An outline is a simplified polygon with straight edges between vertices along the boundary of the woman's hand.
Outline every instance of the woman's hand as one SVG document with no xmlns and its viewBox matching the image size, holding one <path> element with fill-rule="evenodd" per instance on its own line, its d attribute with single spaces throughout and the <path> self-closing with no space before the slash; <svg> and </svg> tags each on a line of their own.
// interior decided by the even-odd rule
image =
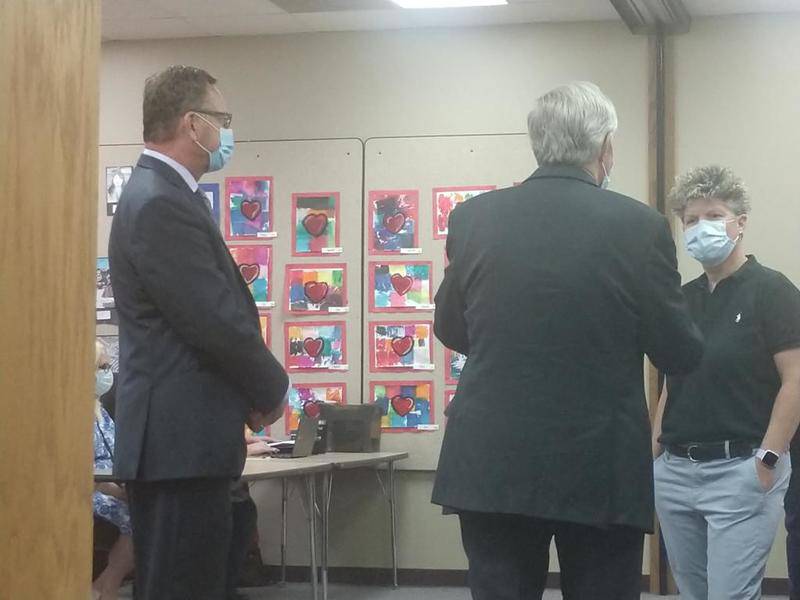
<svg viewBox="0 0 800 600">
<path fill-rule="evenodd" d="M 758 457 L 754 457 L 756 464 L 756 470 L 761 487 L 764 492 L 769 492 L 775 484 L 775 471 L 766 467 Z"/>
<path fill-rule="evenodd" d="M 119 500 L 127 502 L 127 495 L 124 489 L 117 484 L 108 482 L 96 484 L 96 490 L 103 494 L 119 499 Z"/>
<path fill-rule="evenodd" d="M 266 441 L 260 441 L 260 440 L 253 443 L 247 443 L 247 456 L 260 456 L 268 454 L 273 454 L 278 451 L 274 448 L 270 447 Z"/>
<path fill-rule="evenodd" d="M 652 452 L 653 460 L 657 459 L 664 451 L 662 444 L 658 442 L 657 438 L 653 438 L 652 443 Z"/>
</svg>

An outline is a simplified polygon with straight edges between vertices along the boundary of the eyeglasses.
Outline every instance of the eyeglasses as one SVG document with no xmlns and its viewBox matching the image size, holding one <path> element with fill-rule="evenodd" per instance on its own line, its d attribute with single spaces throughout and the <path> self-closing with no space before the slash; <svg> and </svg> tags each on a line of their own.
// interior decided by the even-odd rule
<svg viewBox="0 0 800 600">
<path fill-rule="evenodd" d="M 215 111 L 206 110 L 202 109 L 191 109 L 187 112 L 193 112 L 214 117 L 220 119 L 222 128 L 229 128 L 231 124 L 233 117 L 231 113 Z"/>
<path fill-rule="evenodd" d="M 112 368 L 112 366 L 108 363 L 104 363 L 98 366 L 98 370 L 106 371 L 110 371 Z"/>
</svg>

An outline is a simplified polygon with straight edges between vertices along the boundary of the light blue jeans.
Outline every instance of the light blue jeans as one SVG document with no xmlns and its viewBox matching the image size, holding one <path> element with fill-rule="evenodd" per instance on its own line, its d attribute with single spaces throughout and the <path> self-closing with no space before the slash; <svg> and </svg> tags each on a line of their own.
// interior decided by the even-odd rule
<svg viewBox="0 0 800 600">
<path fill-rule="evenodd" d="M 783 498 L 788 486 L 791 470 L 789 454 L 782 455 L 776 468 L 774 485 L 769 491 L 764 490 L 757 476 L 755 457 L 717 460 L 699 463 L 664 452 L 654 463 L 655 504 L 665 541 L 669 560 L 682 600 L 757 600 L 761 598 L 761 586 L 767 559 L 783 514 Z"/>
</svg>

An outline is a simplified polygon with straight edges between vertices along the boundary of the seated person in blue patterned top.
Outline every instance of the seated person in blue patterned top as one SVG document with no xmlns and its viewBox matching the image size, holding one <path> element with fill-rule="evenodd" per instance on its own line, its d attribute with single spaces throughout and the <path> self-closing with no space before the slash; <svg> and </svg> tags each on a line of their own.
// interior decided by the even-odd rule
<svg viewBox="0 0 800 600">
<path fill-rule="evenodd" d="M 125 490 L 115 483 L 98 483 L 93 494 L 93 510 L 95 515 L 110 522 L 119 529 L 120 535 L 109 553 L 107 567 L 93 583 L 92 592 L 94 600 L 117 600 L 122 581 L 133 571 L 134 558 L 129 510 Z M 100 406 L 99 398 L 109 390 L 113 383 L 113 375 L 111 371 L 105 346 L 100 340 L 96 340 L 96 367 L 94 449 L 94 469 L 111 469 L 113 465 L 115 434 L 114 422 L 104 408 Z"/>
</svg>

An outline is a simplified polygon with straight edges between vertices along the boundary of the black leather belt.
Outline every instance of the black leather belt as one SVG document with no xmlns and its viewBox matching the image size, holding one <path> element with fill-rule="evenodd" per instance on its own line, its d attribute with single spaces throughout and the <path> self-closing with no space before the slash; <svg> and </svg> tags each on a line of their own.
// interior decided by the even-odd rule
<svg viewBox="0 0 800 600">
<path fill-rule="evenodd" d="M 701 462 L 750 456 L 757 445 L 750 442 L 729 441 L 714 443 L 697 443 L 681 445 L 667 445 L 666 450 L 671 454 L 681 458 L 685 458 L 695 462 Z"/>
</svg>

